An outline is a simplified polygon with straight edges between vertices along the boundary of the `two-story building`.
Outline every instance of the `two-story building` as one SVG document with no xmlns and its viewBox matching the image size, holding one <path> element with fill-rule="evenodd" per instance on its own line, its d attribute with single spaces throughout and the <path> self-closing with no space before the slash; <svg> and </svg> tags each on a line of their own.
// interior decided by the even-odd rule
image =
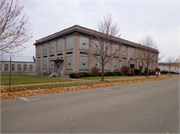
<svg viewBox="0 0 180 134">
<path fill-rule="evenodd" d="M 45 75 L 50 72 L 56 72 L 61 73 L 66 75 L 73 72 L 80 72 L 91 71 L 91 68 L 95 66 L 101 69 L 101 65 L 91 57 L 90 52 L 94 50 L 89 48 L 89 52 L 84 50 L 84 45 L 90 48 L 94 48 L 95 41 L 97 36 L 101 36 L 102 33 L 80 26 L 76 25 L 56 33 L 43 38 L 36 41 L 35 45 L 36 49 L 36 71 L 38 75 Z M 113 60 L 105 66 L 105 71 L 120 71 L 122 66 L 128 66 L 136 69 L 140 69 L 143 71 L 145 67 L 145 60 L 142 58 L 140 58 L 140 51 L 139 47 L 142 47 L 142 45 L 130 41 L 115 37 L 111 37 L 111 40 L 115 42 L 121 46 L 119 50 L 118 56 L 115 56 Z M 154 70 L 158 63 L 158 50 L 154 49 L 151 49 L 152 53 L 156 54 L 149 67 L 150 69 Z"/>
</svg>

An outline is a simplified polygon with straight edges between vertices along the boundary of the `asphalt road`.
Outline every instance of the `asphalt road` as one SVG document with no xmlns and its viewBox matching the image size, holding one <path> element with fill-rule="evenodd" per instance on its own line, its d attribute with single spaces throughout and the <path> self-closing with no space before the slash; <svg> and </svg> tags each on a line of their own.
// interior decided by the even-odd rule
<svg viewBox="0 0 180 134">
<path fill-rule="evenodd" d="M 179 79 L 176 78 L 167 80 L 150 82 L 139 83 L 127 85 L 112 87 L 71 92 L 28 97 L 9 100 L 1 100 L 1 132 L 4 133 L 179 133 Z"/>
</svg>

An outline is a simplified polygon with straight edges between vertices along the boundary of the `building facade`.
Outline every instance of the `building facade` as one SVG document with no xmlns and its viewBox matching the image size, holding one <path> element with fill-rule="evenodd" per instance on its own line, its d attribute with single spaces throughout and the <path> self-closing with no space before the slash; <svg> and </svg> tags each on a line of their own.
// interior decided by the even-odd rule
<svg viewBox="0 0 180 134">
<path fill-rule="evenodd" d="M 33 56 L 31 57 L 20 56 L 0 56 L 0 66 L 1 74 L 9 74 L 10 72 L 10 67 L 11 69 L 11 74 L 20 74 L 35 75 L 36 70 L 35 65 L 35 58 Z M 10 62 L 10 57 L 11 57 L 11 65 Z"/>
<path fill-rule="evenodd" d="M 158 66 L 161 70 L 162 71 L 167 71 L 168 72 L 169 71 L 169 67 L 168 63 L 164 62 L 160 62 L 159 64 L 158 62 Z M 180 73 L 179 63 L 172 63 L 171 68 L 170 66 L 170 71 L 179 72 Z"/>
<path fill-rule="evenodd" d="M 91 71 L 91 68 L 95 66 L 101 69 L 101 65 L 97 61 L 93 59 L 90 51 L 93 51 L 94 45 L 96 40 L 95 36 L 101 36 L 102 33 L 83 27 L 77 25 L 48 36 L 44 38 L 37 40 L 35 44 L 36 50 L 36 71 L 38 75 L 46 75 L 55 72 L 62 74 L 68 75 L 69 73 L 76 72 L 80 72 Z M 121 46 L 121 49 L 119 49 L 118 55 L 114 57 L 114 59 L 109 63 L 105 65 L 105 71 L 120 71 L 122 66 L 127 66 L 131 67 L 135 69 L 140 69 L 143 71 L 145 67 L 145 60 L 140 58 L 140 51 L 138 48 L 142 46 L 139 44 L 115 37 L 112 37 L 112 40 Z M 158 63 L 158 52 L 156 49 L 152 49 L 152 52 L 156 54 L 156 57 L 152 61 L 149 67 L 150 69 L 154 70 Z M 88 51 L 84 50 L 84 45 L 90 49 Z M 111 47 L 113 48 L 113 44 Z M 113 51 L 113 49 L 109 52 Z"/>
</svg>

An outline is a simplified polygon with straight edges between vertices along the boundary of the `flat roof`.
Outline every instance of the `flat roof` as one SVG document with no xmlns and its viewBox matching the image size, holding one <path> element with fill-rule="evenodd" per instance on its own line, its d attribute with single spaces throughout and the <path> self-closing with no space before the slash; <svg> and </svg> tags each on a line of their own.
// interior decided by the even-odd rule
<svg viewBox="0 0 180 134">
<path fill-rule="evenodd" d="M 11 61 L 14 62 L 25 62 L 34 63 L 35 61 L 34 57 L 32 56 L 16 56 L 12 55 L 14 56 L 4 55 L 2 56 L 0 56 L 0 61 L 3 61 L 10 62 L 10 58 L 11 56 Z"/>
<path fill-rule="evenodd" d="M 53 40 L 69 34 L 76 32 L 82 33 L 88 35 L 95 37 L 103 37 L 103 35 L 106 35 L 100 32 L 90 29 L 77 25 L 75 25 L 71 27 L 63 30 L 59 32 L 55 33 L 45 37 L 35 41 L 37 42 L 33 44 L 35 45 L 39 45 Z M 120 38 L 112 36 L 110 39 L 111 41 L 118 42 L 124 45 L 136 48 L 139 47 L 143 47 L 143 45 L 136 43 Z M 149 48 L 153 51 L 158 52 L 158 50 L 157 49 Z"/>
</svg>

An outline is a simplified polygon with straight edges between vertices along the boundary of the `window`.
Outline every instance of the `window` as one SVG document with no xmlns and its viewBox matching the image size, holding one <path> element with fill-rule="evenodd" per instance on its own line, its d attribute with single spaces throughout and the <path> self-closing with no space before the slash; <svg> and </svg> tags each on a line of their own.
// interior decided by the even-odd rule
<svg viewBox="0 0 180 134">
<path fill-rule="evenodd" d="M 21 66 L 22 65 L 18 64 L 18 70 L 16 71 L 21 71 Z"/>
<path fill-rule="evenodd" d="M 66 52 L 66 54 L 72 54 L 74 52 Z"/>
<path fill-rule="evenodd" d="M 82 63 L 82 65 L 85 65 L 85 63 Z"/>
<path fill-rule="evenodd" d="M 4 67 L 4 71 L 8 71 L 8 64 L 5 64 Z"/>
<path fill-rule="evenodd" d="M 11 71 L 15 71 L 15 65 L 13 63 L 11 66 Z"/>
<path fill-rule="evenodd" d="M 83 45 L 86 45 L 86 43 L 83 43 Z"/>
<path fill-rule="evenodd" d="M 30 72 L 33 71 L 33 65 L 29 65 L 29 70 Z"/>
<path fill-rule="evenodd" d="M 80 54 L 84 54 L 87 55 L 89 53 L 85 52 L 80 52 Z"/>
<path fill-rule="evenodd" d="M 58 55 L 59 56 L 64 54 L 62 53 L 60 53 L 56 55 Z"/>
<path fill-rule="evenodd" d="M 71 63 L 68 63 L 68 65 L 71 65 Z"/>
<path fill-rule="evenodd" d="M 27 66 L 28 65 L 24 64 L 23 71 L 27 71 Z"/>
</svg>

